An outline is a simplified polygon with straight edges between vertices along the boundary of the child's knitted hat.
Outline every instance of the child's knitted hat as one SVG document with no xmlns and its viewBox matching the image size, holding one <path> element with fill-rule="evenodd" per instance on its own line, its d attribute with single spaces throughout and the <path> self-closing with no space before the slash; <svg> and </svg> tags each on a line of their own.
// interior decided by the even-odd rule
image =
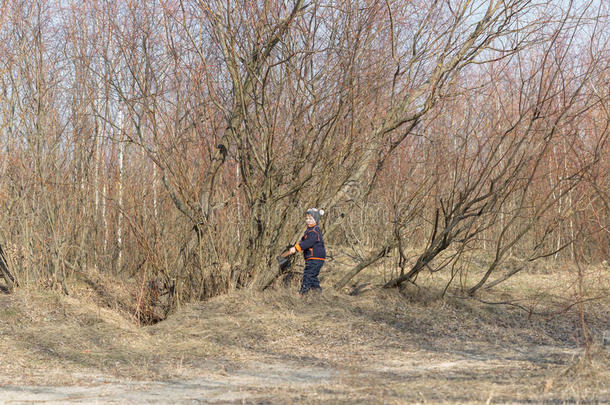
<svg viewBox="0 0 610 405">
<path fill-rule="evenodd" d="M 320 218 L 323 214 L 324 216 L 324 210 L 321 209 L 311 208 L 306 211 L 306 214 L 308 214 L 312 216 L 316 223 L 317 224 L 319 224 Z"/>
</svg>

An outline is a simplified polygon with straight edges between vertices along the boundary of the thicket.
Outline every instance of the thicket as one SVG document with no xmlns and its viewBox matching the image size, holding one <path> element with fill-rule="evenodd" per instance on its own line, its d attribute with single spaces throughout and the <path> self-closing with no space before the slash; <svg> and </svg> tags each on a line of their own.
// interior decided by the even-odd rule
<svg viewBox="0 0 610 405">
<path fill-rule="evenodd" d="M 395 261 L 388 288 L 413 280 L 422 269 L 455 273 L 472 253 L 486 258 L 485 276 L 468 288 L 471 294 L 491 282 L 501 281 L 496 268 L 508 257 L 600 262 L 610 255 L 610 169 L 608 136 L 610 121 L 610 21 L 606 2 L 496 1 L 269 1 L 245 2 L 166 0 L 135 2 L 2 1 L 0 25 L 0 205 L 0 241 L 18 283 L 59 284 L 69 293 L 71 276 L 94 271 L 159 289 L 171 295 L 171 305 L 210 297 L 237 288 L 265 289 L 281 276 L 274 258 L 302 232 L 304 210 L 313 206 L 327 210 L 322 226 L 330 249 L 350 250 L 360 261 L 335 287 L 340 287 L 381 258 L 391 255 Z"/>
</svg>

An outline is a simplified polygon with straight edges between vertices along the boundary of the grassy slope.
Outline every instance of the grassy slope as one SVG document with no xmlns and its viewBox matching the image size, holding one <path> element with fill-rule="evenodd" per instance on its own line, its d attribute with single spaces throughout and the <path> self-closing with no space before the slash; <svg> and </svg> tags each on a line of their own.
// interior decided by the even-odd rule
<svg viewBox="0 0 610 405">
<path fill-rule="evenodd" d="M 453 289 L 440 298 L 446 280 L 440 275 L 421 275 L 417 287 L 410 286 L 402 291 L 377 289 L 374 282 L 381 276 L 366 272 L 353 285 L 370 285 L 356 296 L 330 290 L 301 298 L 290 287 L 259 293 L 242 291 L 201 303 L 187 305 L 156 326 L 139 327 L 106 299 L 102 300 L 89 289 L 75 285 L 72 298 L 55 293 L 20 289 L 13 295 L 0 297 L 0 384 L 44 384 L 51 380 L 59 384 L 88 384 L 109 376 L 124 379 L 187 379 L 205 376 L 228 377 L 257 365 L 295 376 L 294 370 L 304 370 L 312 387 L 294 386 L 294 379 L 279 380 L 274 388 L 253 388 L 261 398 L 291 398 L 297 401 L 365 402 L 382 398 L 388 402 L 414 401 L 431 402 L 513 402 L 549 400 L 602 402 L 610 400 L 610 393 L 604 381 L 610 381 L 609 350 L 594 343 L 587 357 L 582 356 L 583 336 L 579 304 L 575 306 L 576 277 L 573 269 L 563 269 L 552 274 L 521 274 L 475 300 L 463 298 Z M 584 279 L 585 300 L 583 307 L 588 328 L 596 339 L 610 326 L 609 280 L 608 269 L 588 269 Z M 323 283 L 328 285 L 342 273 L 330 262 Z"/>
</svg>

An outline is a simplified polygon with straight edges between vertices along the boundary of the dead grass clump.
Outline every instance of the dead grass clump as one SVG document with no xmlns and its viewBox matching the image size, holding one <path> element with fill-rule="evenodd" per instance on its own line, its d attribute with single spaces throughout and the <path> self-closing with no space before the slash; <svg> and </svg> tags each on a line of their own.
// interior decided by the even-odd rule
<svg viewBox="0 0 610 405">
<path fill-rule="evenodd" d="M 600 345 L 592 345 L 582 354 L 577 357 L 573 358 L 571 362 L 546 380 L 544 390 L 545 397 L 566 398 L 573 397 L 576 392 L 584 398 L 592 396 L 599 398 L 605 398 L 604 402 L 610 399 L 610 389 L 607 382 L 610 381 L 610 353 Z"/>
<path fill-rule="evenodd" d="M 280 289 L 261 293 L 241 291 L 200 303 L 186 306 L 163 322 L 151 327 L 154 334 L 167 334 L 179 328 L 181 334 L 188 340 L 202 337 L 216 346 L 221 353 L 236 361 L 256 361 L 264 358 L 311 359 L 315 357 L 333 361 L 342 352 L 363 351 L 362 346 L 376 344 L 387 339 L 389 333 L 396 333 L 396 329 L 384 325 L 392 316 L 370 308 L 379 308 L 379 295 L 369 297 L 370 301 L 344 295 L 331 290 L 301 296 L 291 290 Z"/>
<path fill-rule="evenodd" d="M 588 347 L 586 351 L 580 356 L 565 370 L 564 375 L 569 378 L 570 377 L 582 376 L 591 377 L 591 380 L 595 380 L 599 382 L 605 381 L 606 382 L 610 381 L 610 351 L 599 345 L 595 344 Z"/>
<path fill-rule="evenodd" d="M 100 299 L 98 292 L 82 288 L 73 288 L 73 297 L 55 291 L 21 288 L 11 298 L 12 302 L 0 312 L 0 333 L 7 336 L 0 347 L 7 348 L 0 355 L 0 376 L 5 376 L 11 384 L 48 383 L 48 373 L 55 369 L 58 375 L 56 383 L 74 383 L 70 375 L 82 375 L 85 381 L 92 375 L 111 375 L 116 377 L 144 379 L 157 378 L 168 378 L 182 372 L 191 363 L 200 361 L 218 351 L 200 335 L 185 341 L 183 332 L 179 328 L 166 334 L 152 334 L 149 329 L 140 327 L 136 321 L 120 307 L 108 308 L 109 302 Z M 14 365 L 20 370 L 15 373 L 10 367 Z"/>
<path fill-rule="evenodd" d="M 11 383 L 35 381 L 45 376 L 49 370 L 61 370 L 63 374 L 73 371 L 87 371 L 93 373 L 102 370 L 112 372 L 117 366 L 117 362 L 128 363 L 134 356 L 129 342 L 139 342 L 138 330 L 133 323 L 115 311 L 98 306 L 86 300 L 66 296 L 58 292 L 33 289 L 22 287 L 15 292 L 9 305 L 0 316 L 0 323 L 10 330 L 3 340 L 10 349 L 0 353 L 0 363 L 9 368 L 8 374 L 1 373 L 10 379 Z M 18 365 L 21 371 L 16 375 L 10 371 L 10 365 Z"/>
<path fill-rule="evenodd" d="M 165 319 L 169 310 L 169 306 L 167 292 L 163 290 L 158 281 L 150 279 L 145 276 L 140 276 L 126 280 L 120 279 L 94 269 L 90 269 L 85 272 L 75 272 L 70 282 L 71 295 L 93 302 L 101 307 L 105 307 L 121 313 L 135 322 L 142 325 L 150 325 Z"/>
</svg>

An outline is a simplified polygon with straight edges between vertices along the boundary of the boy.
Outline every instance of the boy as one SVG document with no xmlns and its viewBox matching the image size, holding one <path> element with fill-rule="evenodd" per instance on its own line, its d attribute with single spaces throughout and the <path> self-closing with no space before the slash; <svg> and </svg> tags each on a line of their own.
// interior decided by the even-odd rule
<svg viewBox="0 0 610 405">
<path fill-rule="evenodd" d="M 301 240 L 290 249 L 291 254 L 302 251 L 305 259 L 305 266 L 300 294 L 304 294 L 310 290 L 314 290 L 321 291 L 321 289 L 318 277 L 320 270 L 324 263 L 326 258 L 326 252 L 322 234 L 318 225 L 321 217 L 325 211 L 311 208 L 306 211 L 305 222 L 307 227 Z"/>
</svg>

